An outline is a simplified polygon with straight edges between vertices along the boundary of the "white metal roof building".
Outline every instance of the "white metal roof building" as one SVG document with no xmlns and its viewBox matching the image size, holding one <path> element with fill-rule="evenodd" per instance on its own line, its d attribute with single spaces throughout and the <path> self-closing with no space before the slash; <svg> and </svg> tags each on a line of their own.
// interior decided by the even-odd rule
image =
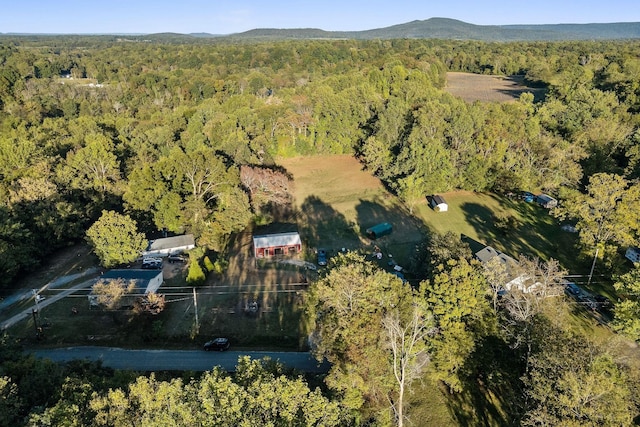
<svg viewBox="0 0 640 427">
<path fill-rule="evenodd" d="M 296 254 L 300 252 L 302 248 L 301 238 L 298 232 L 286 232 L 264 235 L 257 235 L 253 237 L 254 256 L 258 258 L 270 257 L 272 256 L 281 255 Z"/>
<path fill-rule="evenodd" d="M 195 242 L 193 234 L 185 234 L 187 235 L 182 235 L 164 238 L 160 238 L 155 240 L 150 240 L 147 249 L 141 253 L 144 256 L 149 256 L 153 255 L 164 256 L 168 256 L 169 254 L 181 251 L 186 251 L 195 248 Z"/>
</svg>

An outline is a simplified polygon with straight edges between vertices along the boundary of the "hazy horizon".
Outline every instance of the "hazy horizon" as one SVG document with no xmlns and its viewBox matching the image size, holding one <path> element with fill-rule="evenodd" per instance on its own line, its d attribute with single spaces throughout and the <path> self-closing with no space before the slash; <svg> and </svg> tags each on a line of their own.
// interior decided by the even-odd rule
<svg viewBox="0 0 640 427">
<path fill-rule="evenodd" d="M 73 0 L 54 2 L 47 0 L 24 0 L 20 3 L 4 1 L 3 13 L 0 17 L 0 34 L 103 34 L 140 35 L 158 33 L 207 33 L 217 35 L 227 35 L 259 28 L 294 29 L 315 28 L 327 31 L 360 31 L 387 27 L 437 17 L 452 19 L 475 25 L 532 25 L 640 22 L 640 9 L 634 0 L 613 0 L 607 3 L 592 0 L 560 2 L 547 0 L 516 4 L 488 0 L 482 3 L 469 0 L 455 0 L 433 4 L 423 4 L 405 0 L 392 2 L 373 0 L 307 2 L 303 3 L 284 0 L 265 3 L 256 0 L 235 2 L 225 0 L 214 2 L 203 0 L 185 0 L 181 2 L 162 0 L 119 0 L 88 2 Z"/>
</svg>

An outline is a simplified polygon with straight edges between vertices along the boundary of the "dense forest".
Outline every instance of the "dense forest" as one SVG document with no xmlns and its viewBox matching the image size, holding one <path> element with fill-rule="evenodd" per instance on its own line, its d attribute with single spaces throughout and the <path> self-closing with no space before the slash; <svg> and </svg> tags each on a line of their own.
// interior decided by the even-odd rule
<svg viewBox="0 0 640 427">
<path fill-rule="evenodd" d="M 584 254 L 604 256 L 619 294 L 632 297 L 619 306 L 618 330 L 640 339 L 637 271 L 617 276 L 612 254 L 628 245 L 637 245 L 640 162 L 640 43 L 635 41 L 494 43 L 438 40 L 228 42 L 215 40 L 132 41 L 113 37 L 4 37 L 0 38 L 0 286 L 8 287 L 21 273 L 35 267 L 56 250 L 87 238 L 89 228 L 115 215 L 144 235 L 160 231 L 194 233 L 201 247 L 223 254 L 230 235 L 269 215 L 282 198 L 274 189 L 251 185 L 251 177 L 283 174 L 275 161 L 280 157 L 323 154 L 352 154 L 410 209 L 427 194 L 455 190 L 505 193 L 529 188 L 544 191 L 564 201 L 558 214 L 578 220 Z M 525 269 L 548 285 L 541 294 L 499 298 L 488 291 L 487 276 L 471 259 L 471 255 L 453 236 L 434 236 L 426 243 L 421 286 L 410 287 L 354 255 L 345 256 L 309 291 L 309 313 L 323 338 L 317 353 L 328 358 L 335 368 L 314 391 L 304 378 L 288 375 L 276 366 L 263 366 L 244 360 L 233 377 L 216 371 L 188 381 L 98 373 L 98 368 L 50 367 L 10 352 L 11 338 L 5 337 L 0 379 L 0 425 L 254 425 L 257 420 L 266 425 L 402 425 L 410 408 L 409 386 L 420 378 L 445 393 L 458 410 L 459 425 L 630 425 L 639 414 L 640 370 L 613 357 L 602 342 L 593 342 L 571 328 L 552 298 L 562 269 L 551 260 L 522 262 Z M 527 92 L 511 103 L 468 103 L 445 92 L 447 71 L 524 76 L 529 85 L 547 88 L 540 102 Z M 283 395 L 298 397 L 296 406 L 277 404 Z M 46 384 L 37 384 L 33 373 L 50 371 Z M 499 413 L 479 415 L 493 404 Z M 245 419 L 240 408 L 252 408 Z"/>
</svg>

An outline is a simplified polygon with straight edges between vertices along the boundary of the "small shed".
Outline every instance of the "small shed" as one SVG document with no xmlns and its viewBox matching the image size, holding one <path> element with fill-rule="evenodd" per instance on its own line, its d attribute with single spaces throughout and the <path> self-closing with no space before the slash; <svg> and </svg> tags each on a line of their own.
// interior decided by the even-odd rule
<svg viewBox="0 0 640 427">
<path fill-rule="evenodd" d="M 448 211 L 448 205 L 443 197 L 439 195 L 433 195 L 430 200 L 430 205 L 434 211 L 439 212 L 444 212 Z"/>
<path fill-rule="evenodd" d="M 385 222 L 386 223 L 381 223 L 366 229 L 365 231 L 367 236 L 371 239 L 374 240 L 378 238 L 382 237 L 391 233 L 393 229 L 392 224 Z"/>
<path fill-rule="evenodd" d="M 281 255 L 293 255 L 299 253 L 302 248 L 301 238 L 298 232 L 287 232 L 264 235 L 257 235 L 253 236 L 254 257 L 258 258 L 262 258 Z"/>
<path fill-rule="evenodd" d="M 555 207 L 558 205 L 558 201 L 554 198 L 546 194 L 541 194 L 537 196 L 536 197 L 536 202 L 541 206 L 545 208 L 550 209 Z"/>
<path fill-rule="evenodd" d="M 150 240 L 147 249 L 141 253 L 143 257 L 152 256 L 167 256 L 173 253 L 185 251 L 195 248 L 195 242 L 193 234 L 188 234 L 184 235 L 181 235 L 153 240 Z"/>
</svg>

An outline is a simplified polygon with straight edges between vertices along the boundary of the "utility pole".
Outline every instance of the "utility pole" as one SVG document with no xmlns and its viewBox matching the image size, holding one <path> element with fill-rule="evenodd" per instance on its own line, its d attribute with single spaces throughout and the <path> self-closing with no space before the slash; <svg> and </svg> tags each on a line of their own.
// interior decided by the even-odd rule
<svg viewBox="0 0 640 427">
<path fill-rule="evenodd" d="M 39 323 L 39 315 L 40 317 L 39 308 L 39 296 L 38 289 L 31 289 L 34 296 L 35 308 L 32 308 L 32 314 L 34 322 L 34 325 L 36 333 L 36 338 L 41 339 L 43 335 L 43 330 Z"/>
<path fill-rule="evenodd" d="M 196 331 L 199 331 L 199 322 L 198 315 L 197 300 L 195 287 L 193 287 L 193 297 L 194 301 L 195 317 Z"/>
<path fill-rule="evenodd" d="M 39 337 L 40 333 L 40 329 L 38 323 L 38 309 L 36 308 L 32 308 L 32 313 L 34 324 L 36 335 L 37 336 Z"/>
<path fill-rule="evenodd" d="M 588 278 L 587 288 L 588 287 L 589 287 L 591 283 L 592 278 L 596 263 L 599 251 L 599 246 L 596 246 L 596 250 L 595 254 L 591 268 Z"/>
</svg>

